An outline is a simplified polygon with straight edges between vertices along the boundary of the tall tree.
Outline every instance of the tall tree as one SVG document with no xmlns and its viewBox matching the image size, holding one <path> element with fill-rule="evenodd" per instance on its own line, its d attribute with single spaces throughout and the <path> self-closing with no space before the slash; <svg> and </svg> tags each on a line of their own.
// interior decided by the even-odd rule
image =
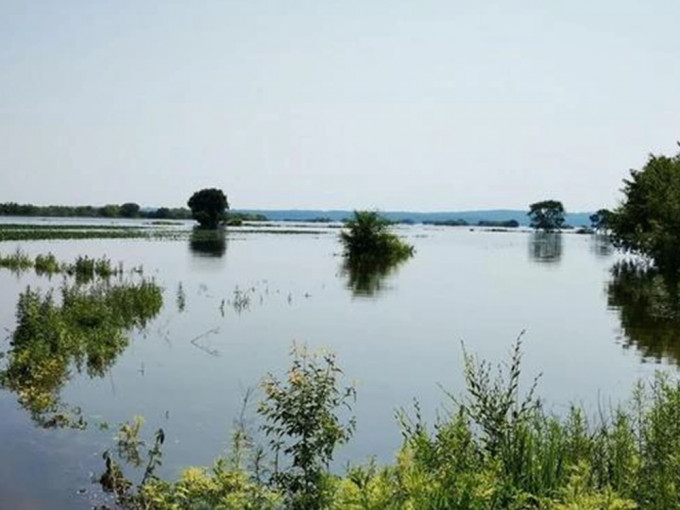
<svg viewBox="0 0 680 510">
<path fill-rule="evenodd" d="M 530 204 L 530 209 L 527 214 L 530 218 L 530 226 L 535 229 L 542 230 L 548 232 L 558 230 L 564 226 L 565 218 L 564 220 L 565 210 L 561 201 L 551 200 L 545 200 Z"/>
<path fill-rule="evenodd" d="M 610 219 L 613 241 L 619 246 L 629 251 L 649 256 L 660 269 L 675 272 L 680 268 L 680 154 L 671 157 L 651 155 L 642 170 L 630 170 L 630 179 L 624 179 L 623 193 L 625 197 L 622 203 L 614 211 Z"/>
<path fill-rule="evenodd" d="M 225 218 L 225 212 L 229 207 L 227 199 L 222 190 L 214 188 L 208 188 L 195 192 L 188 201 L 188 206 L 191 210 L 193 218 L 204 228 L 216 228 Z"/>
<path fill-rule="evenodd" d="M 120 205 L 119 211 L 121 217 L 128 218 L 134 218 L 140 216 L 140 206 L 137 204 L 128 202 Z"/>
</svg>

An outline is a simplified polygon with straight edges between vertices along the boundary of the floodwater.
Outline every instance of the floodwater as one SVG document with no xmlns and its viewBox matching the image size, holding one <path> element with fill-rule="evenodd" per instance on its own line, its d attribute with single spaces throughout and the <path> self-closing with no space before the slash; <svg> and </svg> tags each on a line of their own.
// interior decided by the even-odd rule
<svg viewBox="0 0 680 510">
<path fill-rule="evenodd" d="M 416 397 L 430 422 L 447 401 L 441 387 L 455 394 L 463 393 L 462 349 L 494 362 L 506 360 L 513 341 L 523 331 L 524 383 L 541 373 L 538 390 L 548 409 L 559 414 L 575 401 L 594 413 L 626 398 L 634 382 L 660 369 L 675 370 L 677 346 L 672 330 L 660 339 L 640 317 L 640 307 L 628 307 L 624 282 L 612 291 L 612 267 L 623 258 L 596 236 L 569 234 L 546 236 L 523 231 L 499 232 L 477 229 L 417 226 L 397 227 L 397 232 L 416 247 L 416 256 L 384 275 L 359 280 L 343 270 L 337 229 L 308 225 L 288 234 L 232 230 L 218 243 L 183 240 L 103 240 L 0 243 L 0 253 L 13 253 L 17 247 L 32 255 L 51 252 L 65 262 L 84 255 L 122 261 L 127 268 L 140 266 L 164 288 L 164 309 L 144 330 L 130 332 L 131 343 L 103 377 L 89 377 L 74 369 L 60 392 L 67 405 L 80 407 L 90 426 L 85 430 L 47 430 L 36 427 L 14 393 L 0 389 L 0 509 L 85 509 L 104 500 L 93 478 L 103 471 L 102 452 L 112 446 L 117 424 L 140 414 L 145 417 L 144 435 L 149 438 L 161 426 L 166 435 L 161 475 L 174 477 L 184 465 L 210 465 L 215 457 L 227 451 L 234 422 L 240 415 L 244 397 L 268 371 L 280 375 L 287 369 L 292 342 L 334 351 L 348 382 L 355 382 L 358 395 L 354 410 L 359 428 L 350 443 L 337 453 L 337 467 L 374 457 L 387 463 L 398 449 L 401 438 L 394 411 L 410 407 Z M 5 351 L 14 328 L 17 297 L 29 285 L 45 289 L 59 286 L 62 280 L 0 270 L 0 323 Z M 257 430 L 256 400 L 261 396 L 256 390 L 245 412 L 246 423 Z M 107 431 L 98 424 L 112 424 Z"/>
</svg>

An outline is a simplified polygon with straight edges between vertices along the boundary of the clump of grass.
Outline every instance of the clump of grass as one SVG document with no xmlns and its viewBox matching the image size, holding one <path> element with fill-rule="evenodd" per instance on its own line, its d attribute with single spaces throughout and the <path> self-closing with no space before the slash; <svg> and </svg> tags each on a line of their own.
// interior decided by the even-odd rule
<svg viewBox="0 0 680 510">
<path fill-rule="evenodd" d="M 30 256 L 24 252 L 18 247 L 13 254 L 4 256 L 0 253 L 0 267 L 6 268 L 18 273 L 21 272 L 26 271 L 32 268 L 34 263 Z"/>
<path fill-rule="evenodd" d="M 51 252 L 46 255 L 36 255 L 33 266 L 36 274 L 41 275 L 48 275 L 50 276 L 61 272 L 61 266 L 54 255 Z"/>
<path fill-rule="evenodd" d="M 122 261 L 117 267 L 112 265 L 111 261 L 105 257 L 97 259 L 86 256 L 79 256 L 73 264 L 60 263 L 51 252 L 45 255 L 39 254 L 33 259 L 18 248 L 14 254 L 6 256 L 0 255 L 0 266 L 16 272 L 22 272 L 33 268 L 38 275 L 52 275 L 60 273 L 65 273 L 76 278 L 77 283 L 89 283 L 96 277 L 108 280 L 111 276 L 124 274 Z M 142 275 L 143 271 L 141 266 L 132 270 Z"/>
<path fill-rule="evenodd" d="M 237 286 L 234 290 L 233 297 L 231 301 L 232 306 L 235 311 L 239 314 L 246 310 L 248 310 L 250 306 L 251 300 L 250 294 L 246 291 L 239 289 Z"/>
<path fill-rule="evenodd" d="M 69 410 L 61 403 L 60 394 L 61 388 L 70 377 L 73 368 L 78 372 L 85 371 L 90 377 L 103 376 L 129 343 L 127 332 L 134 328 L 141 328 L 160 311 L 162 304 L 162 291 L 153 281 L 143 280 L 137 283 L 125 282 L 113 286 L 105 282 L 92 286 L 75 285 L 62 287 L 60 303 L 54 300 L 52 292 L 44 294 L 29 287 L 20 295 L 17 307 L 17 327 L 13 334 L 5 366 L 0 372 L 0 386 L 17 393 L 20 404 L 28 410 L 36 423 L 45 427 L 72 425 L 74 421 L 68 418 Z M 84 425 L 79 419 L 75 425 Z"/>
<path fill-rule="evenodd" d="M 176 303 L 179 313 L 184 312 L 186 308 L 186 294 L 181 281 L 178 285 L 176 296 Z"/>
<path fill-rule="evenodd" d="M 107 279 L 118 273 L 118 269 L 111 265 L 110 260 L 105 257 L 98 259 L 91 258 L 87 256 L 78 256 L 75 262 L 67 268 L 67 273 L 75 276 L 77 282 L 82 283 L 86 283 L 90 282 L 97 276 L 103 279 Z"/>
</svg>

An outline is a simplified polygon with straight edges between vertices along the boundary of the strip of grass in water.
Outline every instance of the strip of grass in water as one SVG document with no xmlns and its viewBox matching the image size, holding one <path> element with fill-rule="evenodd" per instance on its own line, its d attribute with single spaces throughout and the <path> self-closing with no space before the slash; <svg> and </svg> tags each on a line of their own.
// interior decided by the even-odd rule
<svg viewBox="0 0 680 510">
<path fill-rule="evenodd" d="M 0 224 L 0 242 L 19 241 L 64 240 L 109 239 L 138 239 L 161 240 L 186 240 L 193 235 L 190 231 L 184 231 L 159 225 L 143 227 L 113 226 L 86 226 L 80 225 L 73 228 L 67 225 L 52 225 L 35 228 L 31 225 L 14 226 L 10 229 Z M 259 233 L 288 235 L 292 234 L 301 235 L 315 235 L 328 234 L 327 230 L 308 228 L 293 229 L 287 228 L 265 228 L 252 226 L 235 229 L 230 232 L 242 234 Z"/>
<path fill-rule="evenodd" d="M 4 256 L 0 253 L 0 268 L 6 268 L 18 273 L 34 269 L 36 274 L 51 276 L 55 274 L 64 274 L 75 276 L 77 283 L 88 283 L 96 277 L 107 279 L 122 272 L 122 266 L 115 268 L 107 257 L 96 259 L 85 256 L 79 256 L 73 264 L 60 263 L 52 253 L 36 255 L 35 260 L 18 248 L 13 254 Z"/>
<path fill-rule="evenodd" d="M 60 229 L 31 230 L 27 229 L 7 230 L 0 229 L 0 242 L 5 241 L 21 241 L 44 240 L 71 240 L 94 239 L 120 239 L 143 238 L 150 237 L 150 233 L 142 230 L 134 229 L 106 229 L 102 230 L 94 229 L 84 229 L 80 230 Z"/>
<path fill-rule="evenodd" d="M 0 231 L 7 230 L 132 230 L 139 229 L 139 226 L 124 225 L 88 224 L 58 224 L 50 223 L 46 224 L 34 223 L 0 223 Z"/>
<path fill-rule="evenodd" d="M 17 307 L 17 327 L 12 336 L 5 366 L 0 372 L 0 386 L 17 394 L 20 405 L 29 411 L 34 422 L 41 427 L 86 426 L 79 409 L 70 407 L 61 401 L 61 389 L 70 378 L 72 371 L 84 372 L 91 377 L 103 377 L 129 343 L 128 332 L 133 329 L 143 328 L 162 308 L 162 290 L 153 280 L 142 279 L 138 282 L 125 282 L 113 285 L 103 281 L 91 286 L 74 285 L 61 287 L 58 301 L 51 292 L 42 293 L 29 287 L 20 295 Z"/>
</svg>

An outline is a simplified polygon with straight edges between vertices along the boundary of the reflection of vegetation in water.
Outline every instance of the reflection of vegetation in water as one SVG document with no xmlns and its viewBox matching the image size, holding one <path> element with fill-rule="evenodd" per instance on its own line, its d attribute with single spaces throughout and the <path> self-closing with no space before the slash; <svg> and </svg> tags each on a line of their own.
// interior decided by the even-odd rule
<svg viewBox="0 0 680 510">
<path fill-rule="evenodd" d="M 381 290 L 384 279 L 400 264 L 414 255 L 414 248 L 389 231 L 390 223 L 376 212 L 368 211 L 355 211 L 354 216 L 346 225 L 347 229 L 341 233 L 340 238 L 344 246 L 344 256 L 343 273 L 348 276 L 348 287 L 357 295 L 373 295 Z"/>
<path fill-rule="evenodd" d="M 17 307 L 17 327 L 13 334 L 5 366 L 0 371 L 0 385 L 18 394 L 20 404 L 31 412 L 32 417 L 37 424 L 47 427 L 53 426 L 84 425 L 81 419 L 74 424 L 60 399 L 60 390 L 70 377 L 71 366 L 80 372 L 84 369 L 90 377 L 102 377 L 129 343 L 125 332 L 133 328 L 142 327 L 161 310 L 162 296 L 160 287 L 151 281 L 143 280 L 138 283 L 121 283 L 113 286 L 103 282 L 87 287 L 80 285 L 62 287 L 59 303 L 51 292 L 44 294 L 29 287 L 20 295 Z"/>
<path fill-rule="evenodd" d="M 538 231 L 530 234 L 529 245 L 529 256 L 532 261 L 547 264 L 555 264 L 560 262 L 562 255 L 562 235 L 557 232 L 548 232 Z"/>
<path fill-rule="evenodd" d="M 625 346 L 635 346 L 644 356 L 658 360 L 667 357 L 680 365 L 680 302 L 678 290 L 678 280 L 665 277 L 657 269 L 641 264 L 624 261 L 616 264 L 612 269 L 612 278 L 608 286 L 608 304 L 618 310 L 623 331 L 625 335 Z"/>
<path fill-rule="evenodd" d="M 395 272 L 402 262 L 390 263 L 381 263 L 374 261 L 353 262 L 349 260 L 345 260 L 342 269 L 342 274 L 347 277 L 347 287 L 352 291 L 355 296 L 373 296 L 378 294 L 385 290 L 384 281 Z"/>
<path fill-rule="evenodd" d="M 226 234 L 225 229 L 204 229 L 199 227 L 195 227 L 191 234 L 189 245 L 191 252 L 198 256 L 211 257 L 221 257 L 225 255 L 227 247 Z"/>
<path fill-rule="evenodd" d="M 611 240 L 609 235 L 599 233 L 595 233 L 595 234 L 591 236 L 591 241 L 590 248 L 593 253 L 599 258 L 606 258 L 610 256 L 614 253 L 615 248 Z"/>
</svg>

